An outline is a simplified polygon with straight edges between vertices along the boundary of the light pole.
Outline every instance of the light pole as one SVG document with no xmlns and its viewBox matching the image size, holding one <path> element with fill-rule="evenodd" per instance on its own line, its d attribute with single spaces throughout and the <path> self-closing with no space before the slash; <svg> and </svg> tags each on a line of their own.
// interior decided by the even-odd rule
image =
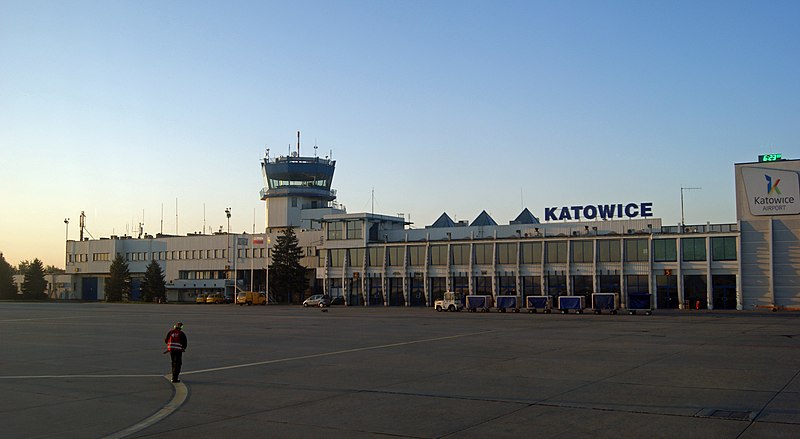
<svg viewBox="0 0 800 439">
<path fill-rule="evenodd" d="M 684 190 L 699 190 L 702 188 L 698 187 L 681 187 L 681 229 L 684 229 L 685 225 L 684 210 Z M 683 232 L 683 230 L 680 231 Z"/>
<path fill-rule="evenodd" d="M 231 253 L 230 236 L 230 225 L 231 209 L 229 206 L 225 211 L 227 219 L 227 244 L 228 250 L 227 248 L 228 256 L 227 261 L 228 263 L 226 268 L 228 273 L 230 272 L 231 258 L 230 251 Z M 234 302 L 236 299 L 236 294 L 235 283 L 233 292 Z"/>
</svg>

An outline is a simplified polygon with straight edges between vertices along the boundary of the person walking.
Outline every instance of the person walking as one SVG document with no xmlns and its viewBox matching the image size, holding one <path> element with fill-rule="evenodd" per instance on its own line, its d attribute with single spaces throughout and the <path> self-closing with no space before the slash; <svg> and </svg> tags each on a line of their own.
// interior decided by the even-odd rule
<svg viewBox="0 0 800 439">
<path fill-rule="evenodd" d="M 187 344 L 187 335 L 182 331 L 183 327 L 183 323 L 179 322 L 174 325 L 173 329 L 168 332 L 165 338 L 165 342 L 167 345 L 167 350 L 170 354 L 172 366 L 172 383 L 180 383 L 179 376 L 182 364 L 182 353 L 186 350 Z"/>
</svg>

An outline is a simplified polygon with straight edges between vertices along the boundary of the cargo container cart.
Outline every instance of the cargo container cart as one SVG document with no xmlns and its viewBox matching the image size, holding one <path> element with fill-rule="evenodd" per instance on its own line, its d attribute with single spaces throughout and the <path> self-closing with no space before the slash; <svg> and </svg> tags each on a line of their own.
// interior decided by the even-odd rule
<svg viewBox="0 0 800 439">
<path fill-rule="evenodd" d="M 644 311 L 646 315 L 652 315 L 652 308 L 651 293 L 628 293 L 628 297 L 627 308 L 630 315 L 633 315 L 637 313 L 637 311 Z"/>
<path fill-rule="evenodd" d="M 502 295 L 496 297 L 496 307 L 499 312 L 506 312 L 507 309 L 511 309 L 513 313 L 514 312 L 519 312 L 519 303 L 517 295 Z"/>
<path fill-rule="evenodd" d="M 592 293 L 592 308 L 595 314 L 601 314 L 604 310 L 609 311 L 611 315 L 616 315 L 619 307 L 618 301 L 618 297 L 616 293 Z"/>
<path fill-rule="evenodd" d="M 552 300 L 550 296 L 526 296 L 526 307 L 529 313 L 535 313 L 539 310 L 543 310 L 543 312 L 547 314 L 551 313 L 552 304 Z"/>
<path fill-rule="evenodd" d="M 488 295 L 467 295 L 466 298 L 466 308 L 471 312 L 476 312 L 478 309 L 482 312 L 488 312 L 492 305 L 492 296 Z"/>
<path fill-rule="evenodd" d="M 575 310 L 577 314 L 582 314 L 585 307 L 584 301 L 585 301 L 584 296 L 558 296 L 558 308 L 562 314 L 568 314 L 570 310 Z"/>
</svg>

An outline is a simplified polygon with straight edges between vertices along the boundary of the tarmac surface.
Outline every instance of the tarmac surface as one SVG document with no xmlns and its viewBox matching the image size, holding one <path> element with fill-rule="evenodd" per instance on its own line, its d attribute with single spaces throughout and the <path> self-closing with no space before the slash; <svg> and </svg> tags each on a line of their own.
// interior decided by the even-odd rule
<svg viewBox="0 0 800 439">
<path fill-rule="evenodd" d="M 253 306 L 196 304 L 4 303 L 0 303 L 0 429 L 3 438 L 296 438 L 468 438 L 573 437 L 800 438 L 800 313 L 753 311 L 656 311 L 653 316 L 620 314 L 438 313 L 429 308 L 333 307 L 328 312 L 296 306 Z M 163 337 L 176 321 L 183 321 L 189 342 L 180 383 L 173 385 L 168 378 L 170 362 L 164 351 Z"/>
</svg>

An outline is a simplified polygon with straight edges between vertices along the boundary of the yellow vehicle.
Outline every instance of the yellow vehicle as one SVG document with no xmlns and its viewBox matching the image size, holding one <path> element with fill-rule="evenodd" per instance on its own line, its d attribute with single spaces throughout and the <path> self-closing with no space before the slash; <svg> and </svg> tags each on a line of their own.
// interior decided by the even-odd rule
<svg viewBox="0 0 800 439">
<path fill-rule="evenodd" d="M 196 299 L 196 303 L 206 303 L 207 294 L 205 293 L 201 293 L 197 295 Z"/>
<path fill-rule="evenodd" d="M 225 303 L 224 302 L 224 297 L 222 293 L 210 293 L 206 298 L 206 303 L 219 304 Z"/>
<path fill-rule="evenodd" d="M 266 305 L 267 301 L 265 293 L 259 292 L 248 291 L 246 292 L 239 292 L 236 297 L 236 303 L 241 306 L 247 304 L 248 306 L 253 305 Z"/>
</svg>

